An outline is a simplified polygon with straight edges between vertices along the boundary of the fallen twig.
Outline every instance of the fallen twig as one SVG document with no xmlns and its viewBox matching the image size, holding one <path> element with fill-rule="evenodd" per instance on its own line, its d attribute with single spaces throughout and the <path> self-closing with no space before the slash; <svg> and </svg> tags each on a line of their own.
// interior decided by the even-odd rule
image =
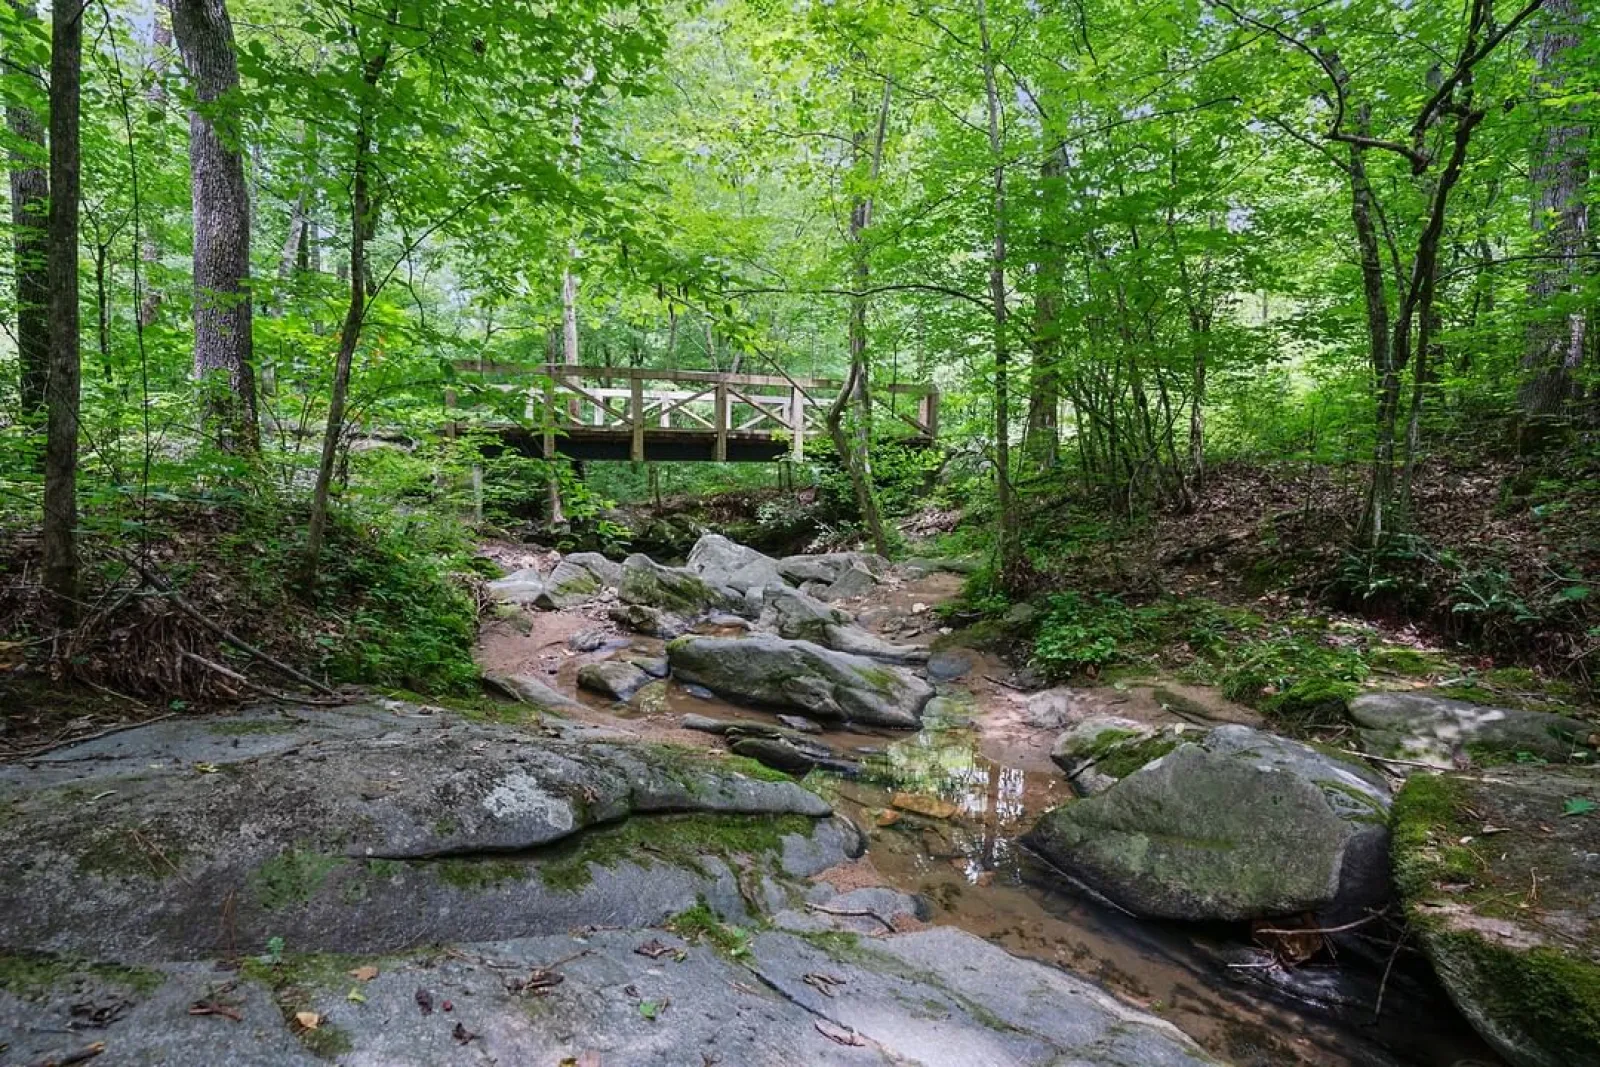
<svg viewBox="0 0 1600 1067">
<path fill-rule="evenodd" d="M 1024 693 L 1029 691 L 1027 688 L 1004 680 L 993 675 L 987 674 L 983 674 L 983 678 L 996 684 L 1013 691 Z"/>
<path fill-rule="evenodd" d="M 1383 916 L 1385 912 L 1380 911 L 1368 915 L 1360 919 L 1337 926 L 1320 928 L 1258 928 L 1251 932 L 1256 935 L 1267 935 L 1288 936 L 1308 934 L 1324 935 L 1342 932 L 1357 928 Z"/>
<path fill-rule="evenodd" d="M 898 930 L 891 921 L 880 914 L 869 909 L 856 909 L 830 908 L 825 905 L 807 902 L 806 906 L 808 910 L 839 917 L 863 917 L 875 919 L 882 924 L 891 932 Z"/>
<path fill-rule="evenodd" d="M 295 703 L 319 706 L 332 706 L 341 705 L 347 702 L 335 696 L 330 699 L 306 698 L 282 692 L 256 682 L 239 672 L 222 664 L 187 650 L 180 650 L 180 657 L 194 662 L 218 673 L 232 681 L 252 691 L 275 700 L 287 703 Z"/>
<path fill-rule="evenodd" d="M 1435 771 L 1444 771 L 1450 769 L 1438 765 L 1421 761 L 1379 756 L 1354 750 L 1340 748 L 1338 752 L 1351 756 L 1381 763 L 1413 767 Z"/>
<path fill-rule="evenodd" d="M 33 759 L 57 750 L 81 743 L 96 740 L 122 732 L 135 729 L 173 718 L 178 713 L 166 713 L 143 721 L 120 724 L 91 734 L 63 739 L 59 738 L 49 744 L 22 754 L 19 758 L 24 760 Z"/>
<path fill-rule="evenodd" d="M 102 1054 L 106 1050 L 105 1042 L 96 1042 L 77 1050 L 57 1056 L 49 1055 L 29 1063 L 25 1067 L 68 1067 L 88 1061 Z"/>
</svg>

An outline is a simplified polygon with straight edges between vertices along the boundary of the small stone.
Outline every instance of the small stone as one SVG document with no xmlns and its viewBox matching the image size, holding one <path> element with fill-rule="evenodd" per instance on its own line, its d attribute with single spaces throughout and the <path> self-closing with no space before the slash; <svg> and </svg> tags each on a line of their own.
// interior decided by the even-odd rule
<svg viewBox="0 0 1600 1067">
<path fill-rule="evenodd" d="M 916 793 L 895 793 L 891 799 L 892 805 L 897 808 L 934 819 L 950 819 L 958 813 L 959 809 L 956 804 L 938 798 Z"/>
<path fill-rule="evenodd" d="M 902 817 L 902 812 L 892 809 L 885 809 L 878 814 L 875 820 L 875 824 L 879 827 L 889 827 L 894 825 L 900 821 Z"/>
</svg>

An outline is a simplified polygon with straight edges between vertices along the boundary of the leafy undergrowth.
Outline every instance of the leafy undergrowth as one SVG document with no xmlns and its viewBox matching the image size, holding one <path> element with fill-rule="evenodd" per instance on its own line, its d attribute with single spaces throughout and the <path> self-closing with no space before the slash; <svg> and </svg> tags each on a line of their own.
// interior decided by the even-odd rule
<svg viewBox="0 0 1600 1067">
<path fill-rule="evenodd" d="M 0 688 L 42 681 L 79 683 L 93 690 L 159 702 L 180 710 L 187 705 L 229 703 L 261 695 L 262 688 L 295 688 L 295 683 L 219 636 L 218 627 L 324 684 L 357 683 L 435 693 L 468 692 L 478 677 L 470 655 L 479 611 L 469 543 L 455 526 L 419 515 L 379 527 L 335 513 L 314 582 L 303 581 L 304 515 L 271 499 L 152 503 L 138 523 L 124 523 L 116 538 L 83 538 L 83 609 L 73 629 L 54 630 L 38 582 L 38 547 L 30 531 L 0 530 L 0 669 Z M 159 584 L 140 575 L 141 565 Z"/>
<path fill-rule="evenodd" d="M 1134 522 L 1106 518 L 1103 509 L 1067 495 L 1033 503 L 1027 540 L 1037 616 L 1019 637 L 1040 671 L 1056 678 L 1130 665 L 1160 667 L 1224 689 L 1232 699 L 1313 705 L 1389 677 L 1446 683 L 1467 699 L 1532 703 L 1586 701 L 1600 660 L 1600 598 L 1590 594 L 1600 576 L 1600 473 L 1500 461 L 1457 467 L 1434 463 L 1419 473 L 1414 535 L 1394 538 L 1378 553 L 1349 550 L 1362 505 L 1359 471 L 1233 465 L 1215 469 L 1191 514 L 1156 514 Z M 980 574 L 955 612 L 997 620 L 1010 606 Z"/>
</svg>

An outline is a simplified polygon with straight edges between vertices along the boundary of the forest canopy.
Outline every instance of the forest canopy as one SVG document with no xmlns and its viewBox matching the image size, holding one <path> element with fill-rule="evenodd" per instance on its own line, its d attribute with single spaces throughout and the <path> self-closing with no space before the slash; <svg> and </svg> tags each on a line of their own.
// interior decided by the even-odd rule
<svg viewBox="0 0 1600 1067">
<path fill-rule="evenodd" d="M 38 550 L 11 608 L 69 622 L 93 601 L 128 539 L 157 539 L 176 508 L 242 507 L 277 517 L 274 547 L 313 591 L 330 529 L 349 519 L 412 537 L 422 515 L 595 522 L 613 500 L 646 491 L 639 469 L 512 456 L 495 447 L 497 425 L 542 432 L 560 414 L 537 402 L 542 364 L 757 374 L 842 381 L 802 478 L 836 478 L 851 527 L 884 551 L 928 471 L 990 534 L 995 588 L 1016 595 L 1036 585 L 1054 549 L 1032 529 L 1041 502 L 1071 496 L 1124 519 L 1203 508 L 1212 471 L 1241 460 L 1327 470 L 1359 494 L 1336 537 L 1358 569 L 1420 558 L 1418 506 L 1444 463 L 1486 457 L 1532 457 L 1534 483 L 1589 484 L 1596 301 L 1589 150 L 1600 68 L 1587 0 L 1472 0 L 1442 5 L 1350 0 L 1281 7 L 1224 0 L 908 3 L 899 0 L 658 2 L 486 0 L 106 0 L 81 6 L 11 0 L 0 8 L 7 187 L 0 283 L 0 524 Z M 936 386 L 942 412 L 933 449 L 898 450 L 897 385 Z M 495 388 L 473 367 L 529 367 L 518 390 Z M 1582 558 L 1556 562 L 1566 589 L 1587 590 Z M 721 468 L 682 484 L 771 477 Z"/>
</svg>

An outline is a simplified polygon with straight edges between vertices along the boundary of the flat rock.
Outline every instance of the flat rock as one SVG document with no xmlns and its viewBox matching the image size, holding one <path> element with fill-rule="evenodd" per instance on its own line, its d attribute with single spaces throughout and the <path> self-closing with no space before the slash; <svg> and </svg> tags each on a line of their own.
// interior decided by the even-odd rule
<svg viewBox="0 0 1600 1067">
<path fill-rule="evenodd" d="M 798 737 L 740 736 L 735 733 L 729 747 L 734 754 L 753 759 L 771 768 L 792 774 L 803 775 L 819 769 L 851 776 L 860 772 L 854 763 L 842 759 L 828 746 L 816 741 Z"/>
<path fill-rule="evenodd" d="M 792 782 L 762 780 L 725 761 L 654 745 L 616 742 L 576 728 L 536 739 L 513 728 L 461 721 L 441 713 L 422 720 L 373 707 L 366 712 L 385 728 L 364 735 L 297 724 L 289 747 L 241 747 L 194 763 L 192 747 L 143 744 L 136 730 L 120 735 L 140 760 L 84 758 L 69 747 L 54 765 L 13 769 L 0 786 L 0 849 L 27 860 L 0 869 L 0 943 L 9 948 L 104 955 L 127 960 L 185 959 L 264 942 L 270 936 L 333 950 L 376 951 L 425 940 L 481 938 L 494 931 L 547 932 L 598 921 L 650 921 L 705 894 L 737 909 L 739 882 L 717 846 L 708 860 L 652 871 L 657 859 L 626 843 L 643 831 L 669 845 L 680 822 L 691 852 L 713 832 L 727 837 L 729 856 L 751 840 L 772 851 L 785 835 L 809 838 L 818 858 L 839 862 L 856 836 L 847 824 L 834 830 L 827 803 Z M 242 727 L 238 740 L 250 739 L 259 719 L 221 720 L 207 725 Z M 661 830 L 634 829 L 639 820 L 656 820 Z"/>
<path fill-rule="evenodd" d="M 1596 758 L 1595 738 L 1600 735 L 1600 727 L 1577 719 L 1543 712 L 1484 706 L 1424 693 L 1367 693 L 1350 702 L 1349 713 L 1358 726 L 1363 750 L 1371 754 L 1426 763 L 1442 769 L 1451 769 L 1458 753 L 1479 762 L 1496 763 L 1509 761 L 1522 751 L 1546 761 L 1563 763 Z M 1396 765 L 1395 770 L 1405 772 L 1405 765 Z"/>
<path fill-rule="evenodd" d="M 1034 729 L 1061 730 L 1075 723 L 1101 714 L 1102 704 L 1091 694 L 1075 687 L 1061 687 L 1031 694 L 1027 697 L 1022 713 L 1022 720 Z"/>
<path fill-rule="evenodd" d="M 1135 914 L 1174 919 L 1234 921 L 1304 912 L 1342 916 L 1382 902 L 1388 894 L 1388 793 L 1381 779 L 1370 770 L 1326 755 L 1308 746 L 1246 727 L 1229 725 L 1215 728 L 1198 743 L 1184 743 L 1098 794 L 1046 812 L 1028 836 L 1029 844 L 1064 871 Z"/>
<path fill-rule="evenodd" d="M 793 641 L 765 634 L 742 638 L 683 637 L 668 644 L 668 655 L 674 674 L 682 680 L 704 686 L 725 697 L 757 704 L 797 709 L 814 718 L 915 729 L 924 706 L 933 695 L 931 685 L 907 671 L 803 641 Z"/>
<path fill-rule="evenodd" d="M 619 701 L 628 701 L 636 693 L 656 679 L 636 665 L 622 660 L 605 660 L 600 662 L 586 664 L 578 670 L 577 682 L 580 687 Z"/>
<path fill-rule="evenodd" d="M 777 568 L 784 577 L 796 585 L 811 582 L 824 586 L 832 584 L 849 568 L 860 567 L 877 579 L 886 576 L 891 568 L 889 561 L 873 553 L 855 552 L 837 552 L 789 556 L 777 561 Z"/>
<path fill-rule="evenodd" d="M 927 660 L 927 674 L 930 680 L 937 682 L 952 681 L 963 677 L 972 671 L 977 665 L 977 655 L 970 650 L 955 648 L 942 650 L 929 656 Z"/>
<path fill-rule="evenodd" d="M 1515 1067 L 1573 1067 L 1600 1063 L 1600 861 L 1600 772 L 1585 767 L 1507 766 L 1471 775 L 1412 775 L 1396 798 L 1394 864 L 1407 918 L 1452 1000 L 1483 1037 Z"/>
<path fill-rule="evenodd" d="M 499 674 L 484 674 L 483 681 L 486 686 L 510 698 L 532 706 L 542 711 L 560 715 L 585 711 L 583 705 L 533 676 L 524 674 L 505 675 Z"/>
<path fill-rule="evenodd" d="M 588 571 L 605 586 L 614 588 L 620 583 L 622 575 L 622 565 L 596 552 L 579 552 L 569 554 L 562 558 L 564 562 Z"/>
<path fill-rule="evenodd" d="M 532 604 L 546 592 L 546 584 L 538 569 L 527 568 L 512 573 L 503 578 L 488 583 L 487 587 L 491 595 L 500 602 L 514 604 Z"/>
<path fill-rule="evenodd" d="M 247 1067 L 310 1067 L 333 1058 L 347 1067 L 422 1067 L 455 1062 L 542 1065 L 591 1061 L 630 1067 L 674 1067 L 711 1062 L 740 1067 L 944 1067 L 951 1064 L 1094 1067 L 1217 1067 L 1173 1026 L 1055 968 L 1020 960 L 970 934 L 947 928 L 882 936 L 882 923 L 810 912 L 784 912 L 785 928 L 757 934 L 735 960 L 708 943 L 661 928 L 603 928 L 587 933 L 480 940 L 443 950 L 409 947 L 383 957 L 287 958 L 277 967 L 252 965 L 243 975 L 216 971 L 208 964 L 160 964 L 125 985 L 86 967 L 61 970 L 25 997 L 0 991 L 0 1036 L 19 1063 L 45 1059 L 97 1039 L 107 1042 L 107 1061 L 201 1067 L 222 1063 Z M 827 902 L 842 910 L 882 909 L 891 921 L 915 921 L 916 901 L 882 890 L 858 890 Z M 122 1006 L 102 1029 L 76 1034 L 50 1032 L 81 1024 L 85 999 Z M 188 1014 L 191 1003 L 226 1001 L 241 1019 Z M 857 929 L 870 936 L 809 940 L 791 929 L 822 933 Z M 317 1031 L 303 1033 L 292 1021 L 298 1011 L 318 1016 Z M 527 977 L 545 971 L 558 977 L 540 987 L 522 989 Z M 377 972 L 364 982 L 345 973 L 362 965 Z"/>
</svg>

